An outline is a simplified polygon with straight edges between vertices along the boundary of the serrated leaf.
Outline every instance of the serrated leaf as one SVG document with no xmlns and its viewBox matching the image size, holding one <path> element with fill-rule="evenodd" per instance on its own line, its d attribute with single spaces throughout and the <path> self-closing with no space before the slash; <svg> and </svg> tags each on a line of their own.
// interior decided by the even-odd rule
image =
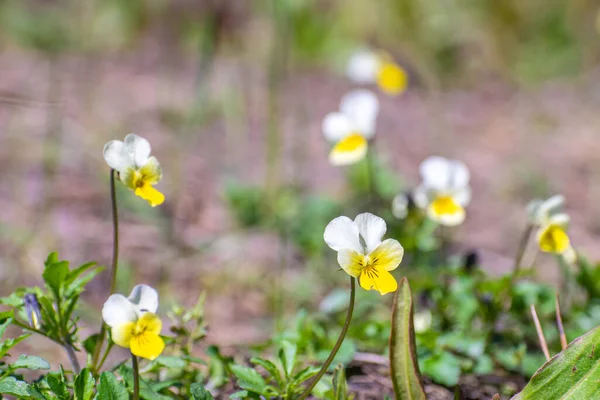
<svg viewBox="0 0 600 400">
<path fill-rule="evenodd" d="M 251 363 L 258 365 L 264 368 L 275 381 L 281 386 L 283 386 L 283 382 L 279 368 L 271 361 L 263 358 L 255 357 L 250 360 Z"/>
<path fill-rule="evenodd" d="M 237 365 L 230 366 L 231 370 L 238 380 L 238 385 L 243 389 L 251 391 L 256 393 L 263 394 L 265 390 L 267 385 L 263 378 L 258 372 L 251 368 L 243 366 Z"/>
<path fill-rule="evenodd" d="M 195 383 L 191 385 L 191 393 L 194 399 L 195 400 L 214 400 L 214 397 L 212 395 L 202 384 L 198 383 Z"/>
<path fill-rule="evenodd" d="M 391 376 L 395 394 L 397 400 L 426 400 L 420 376 L 415 344 L 415 336 L 413 322 L 413 304 L 411 290 L 407 279 L 403 278 L 394 297 L 394 305 L 392 311 L 392 319 L 390 341 L 390 360 Z"/>
<path fill-rule="evenodd" d="M 90 370 L 85 367 L 75 379 L 74 384 L 74 396 L 75 400 L 89 400 L 94 396 L 94 391 L 95 381 L 92 374 Z"/>
<path fill-rule="evenodd" d="M 334 400 L 348 400 L 348 391 L 346 378 L 345 371 L 343 364 L 339 364 L 335 369 L 333 373 L 333 384 Z"/>
<path fill-rule="evenodd" d="M 69 264 L 66 260 L 48 265 L 43 272 L 42 276 L 48 288 L 54 293 L 56 297 L 60 297 L 60 290 L 64 282 L 68 275 L 69 271 Z"/>
<path fill-rule="evenodd" d="M 7 394 L 17 396 L 20 398 L 29 398 L 29 392 L 27 383 L 23 381 L 20 381 L 13 377 L 7 377 L 0 380 L 0 394 Z"/>
<path fill-rule="evenodd" d="M 61 400 L 69 400 L 71 397 L 70 393 L 68 390 L 66 383 L 62 381 L 58 378 L 54 376 L 50 375 L 46 377 L 46 382 L 53 393 Z"/>
<path fill-rule="evenodd" d="M 533 376 L 522 392 L 513 397 L 512 400 L 531 400 L 535 399 L 570 400 L 593 399 L 600 398 L 600 359 L 600 350 L 596 349 L 600 339 L 600 327 L 597 327 L 584 335 L 572 341 L 570 345 L 543 365 Z"/>
<path fill-rule="evenodd" d="M 117 379 L 112 373 L 108 372 L 103 372 L 100 377 L 98 388 L 98 393 L 95 400 L 129 400 L 129 394 L 127 390 L 123 384 L 117 380 Z"/>
<path fill-rule="evenodd" d="M 10 366 L 15 369 L 22 368 L 33 370 L 50 370 L 50 365 L 47 361 L 40 357 L 36 356 L 20 355 L 18 359 Z"/>
<path fill-rule="evenodd" d="M 45 264 L 45 267 L 48 267 L 50 265 L 58 262 L 58 254 L 57 252 L 53 252 L 49 254 L 44 264 Z"/>
<path fill-rule="evenodd" d="M 25 334 L 16 338 L 8 339 L 0 343 L 0 359 L 7 355 L 8 351 L 9 351 L 19 343 L 24 340 L 30 336 L 32 336 L 29 334 Z"/>
</svg>

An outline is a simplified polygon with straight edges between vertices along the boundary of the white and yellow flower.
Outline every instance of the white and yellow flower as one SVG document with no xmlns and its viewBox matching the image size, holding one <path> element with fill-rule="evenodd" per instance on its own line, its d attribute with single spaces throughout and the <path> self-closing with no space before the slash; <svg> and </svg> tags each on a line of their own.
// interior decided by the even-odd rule
<svg viewBox="0 0 600 400">
<path fill-rule="evenodd" d="M 367 155 L 368 142 L 375 134 L 376 120 L 379 110 L 379 103 L 376 96 L 370 90 L 358 89 L 347 93 L 342 99 L 340 105 L 340 111 L 328 114 L 323 121 L 322 128 L 325 138 L 334 145 L 329 155 L 329 161 L 334 165 L 349 165 L 359 161 Z"/>
<path fill-rule="evenodd" d="M 396 218 L 400 219 L 404 219 L 408 216 L 409 212 L 410 201 L 409 194 L 405 193 L 400 193 L 394 197 L 392 203 L 392 213 Z"/>
<path fill-rule="evenodd" d="M 349 61 L 347 69 L 347 76 L 356 83 L 361 84 L 377 84 L 381 90 L 389 94 L 394 95 L 400 94 L 406 90 L 408 83 L 408 76 L 405 70 L 395 62 L 389 54 L 383 51 L 359 50 L 353 54 Z"/>
<path fill-rule="evenodd" d="M 128 298 L 120 294 L 114 294 L 110 296 L 103 306 L 102 315 L 105 322 L 111 329 L 112 340 L 118 345 L 129 349 L 133 355 L 152 360 L 158 357 L 162 352 L 165 346 L 164 342 L 160 335 L 162 323 L 156 312 L 158 308 L 158 293 L 148 285 L 136 285 Z"/>
<path fill-rule="evenodd" d="M 449 226 L 455 226 L 461 224 L 464 220 L 466 215 L 465 208 L 471 200 L 471 190 L 469 184 L 470 174 L 465 164 L 459 161 L 446 159 L 442 157 L 434 156 L 428 158 L 421 163 L 420 168 L 422 183 L 413 191 L 413 198 L 417 206 L 425 210 L 430 219 L 442 225 Z"/>
<path fill-rule="evenodd" d="M 123 184 L 141 198 L 148 201 L 151 206 L 154 207 L 163 203 L 165 198 L 163 194 L 152 186 L 159 182 L 162 176 L 161 166 L 155 156 L 150 156 L 151 148 L 149 143 L 146 139 L 134 134 L 128 134 L 123 141 L 115 140 L 108 142 L 104 147 L 104 157 L 108 165 L 119 173 L 119 177 Z"/>
<path fill-rule="evenodd" d="M 570 220 L 569 216 L 561 210 L 565 200 L 563 196 L 556 195 L 544 200 L 535 200 L 529 203 L 527 207 L 530 223 L 537 227 L 536 238 L 540 249 L 544 252 L 567 255 L 571 258 L 572 249 L 569 237 L 566 231 Z"/>
<path fill-rule="evenodd" d="M 324 240 L 330 248 L 338 252 L 337 259 L 342 269 L 352 277 L 358 278 L 360 286 L 367 290 L 378 290 L 381 295 L 396 291 L 398 284 L 390 272 L 398 267 L 403 258 L 404 250 L 400 243 L 393 239 L 382 240 L 387 228 L 384 219 L 369 213 L 364 213 L 357 216 L 354 221 L 344 215 L 331 221 L 327 226 L 324 233 Z"/>
</svg>

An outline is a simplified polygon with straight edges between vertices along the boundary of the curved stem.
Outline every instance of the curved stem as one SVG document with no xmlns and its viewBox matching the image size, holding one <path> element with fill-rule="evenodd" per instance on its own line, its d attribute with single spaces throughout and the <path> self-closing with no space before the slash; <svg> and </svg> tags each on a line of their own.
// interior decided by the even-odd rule
<svg viewBox="0 0 600 400">
<path fill-rule="evenodd" d="M 66 344 L 63 346 L 65 350 L 70 363 L 73 369 L 73 374 L 76 375 L 80 373 L 81 372 L 81 368 L 73 347 L 71 344 Z"/>
<path fill-rule="evenodd" d="M 110 181 L 110 190 L 112 214 L 113 230 L 113 251 L 111 269 L 111 280 L 109 294 L 110 296 L 115 292 L 116 286 L 118 265 L 119 249 L 119 229 L 118 208 L 117 204 L 115 183 L 117 171 L 111 168 Z M 103 321 L 100 331 L 98 339 L 92 359 L 92 366 L 95 372 L 99 367 L 97 366 L 106 335 L 106 326 Z"/>
<path fill-rule="evenodd" d="M 520 241 L 516 256 L 515 257 L 515 263 L 513 267 L 513 271 L 511 281 L 512 279 L 513 284 L 520 270 L 523 259 L 528 246 L 534 226 L 529 223 L 524 231 Z"/>
<path fill-rule="evenodd" d="M 132 365 L 133 369 L 134 387 L 133 400 L 139 400 L 139 369 L 138 360 L 136 356 L 132 354 Z"/>
<path fill-rule="evenodd" d="M 318 373 L 313 379 L 309 385 L 297 400 L 302 400 L 306 399 L 328 369 L 340 348 L 345 338 L 351 322 L 355 300 L 355 278 L 351 277 L 350 280 L 351 284 L 349 304 L 345 322 L 344 323 L 342 330 L 331 352 Z"/>
</svg>

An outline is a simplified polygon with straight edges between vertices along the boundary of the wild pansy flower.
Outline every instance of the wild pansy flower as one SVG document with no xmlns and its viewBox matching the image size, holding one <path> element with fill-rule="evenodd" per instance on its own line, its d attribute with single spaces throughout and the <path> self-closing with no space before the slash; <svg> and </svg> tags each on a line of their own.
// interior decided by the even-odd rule
<svg viewBox="0 0 600 400">
<path fill-rule="evenodd" d="M 134 134 L 128 134 L 123 141 L 115 140 L 108 142 L 104 147 L 104 157 L 108 165 L 119 173 L 119 177 L 123 184 L 141 198 L 148 201 L 151 206 L 154 207 L 163 203 L 165 198 L 163 194 L 152 186 L 159 182 L 162 176 L 161 166 L 155 156 L 150 156 L 151 148 L 149 143 L 146 139 Z"/>
<path fill-rule="evenodd" d="M 158 294 L 152 287 L 142 284 L 134 287 L 128 298 L 120 294 L 114 294 L 110 296 L 103 306 L 102 315 L 105 322 L 111 329 L 112 340 L 118 345 L 129 349 L 133 355 L 152 360 L 158 357 L 165 347 L 163 339 L 159 336 L 162 328 L 162 322 L 156 314 L 158 307 Z"/>
<path fill-rule="evenodd" d="M 366 155 L 368 148 L 368 140 L 374 136 L 376 121 L 379 109 L 379 104 L 376 96 L 370 90 L 360 89 L 347 93 L 342 99 L 340 105 L 340 111 L 328 114 L 323 121 L 322 128 L 325 138 L 334 145 L 329 155 L 329 161 L 334 165 L 348 165 L 359 161 Z"/>
<path fill-rule="evenodd" d="M 406 90 L 408 83 L 408 76 L 405 70 L 397 64 L 389 54 L 383 51 L 360 50 L 353 54 L 349 61 L 347 69 L 347 74 L 350 79 L 356 83 L 361 84 L 372 84 L 376 83 L 380 89 L 388 94 L 395 95 L 402 93 Z"/>
<path fill-rule="evenodd" d="M 28 316 L 30 326 L 36 329 L 40 329 L 42 324 L 41 308 L 40 307 L 36 294 L 31 293 L 27 293 L 24 297 L 24 304 L 27 316 Z"/>
<path fill-rule="evenodd" d="M 566 231 L 570 219 L 568 215 L 561 210 L 565 200 L 563 196 L 556 195 L 544 200 L 535 200 L 529 203 L 527 207 L 530 223 L 538 228 L 536 236 L 541 251 L 558 254 L 563 254 L 571 252 L 571 246 L 569 237 Z"/>
<path fill-rule="evenodd" d="M 367 290 L 378 290 L 383 295 L 390 292 L 394 292 L 397 288 L 397 282 L 390 272 L 398 267 L 403 258 L 404 250 L 400 243 L 394 239 L 382 240 L 386 230 L 386 222 L 381 218 L 369 213 L 364 213 L 357 216 L 354 221 L 344 215 L 331 221 L 327 226 L 324 233 L 324 240 L 330 248 L 338 252 L 337 259 L 342 269 L 352 277 L 358 278 L 360 286 Z"/>
<path fill-rule="evenodd" d="M 464 220 L 466 215 L 464 207 L 470 202 L 471 192 L 469 185 L 470 174 L 465 164 L 459 161 L 449 160 L 442 157 L 434 156 L 428 158 L 421 163 L 420 172 L 422 179 L 421 185 L 414 190 L 413 197 L 416 205 L 425 210 L 430 219 L 442 225 L 449 226 L 455 226 L 461 224 Z"/>
</svg>

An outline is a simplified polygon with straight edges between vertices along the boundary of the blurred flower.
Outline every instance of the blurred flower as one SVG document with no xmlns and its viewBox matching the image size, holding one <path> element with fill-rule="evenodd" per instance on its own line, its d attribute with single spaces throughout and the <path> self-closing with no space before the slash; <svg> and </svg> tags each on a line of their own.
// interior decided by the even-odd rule
<svg viewBox="0 0 600 400">
<path fill-rule="evenodd" d="M 40 306 L 36 295 L 31 293 L 27 293 L 29 294 L 25 294 L 24 299 L 25 310 L 29 320 L 30 326 L 36 329 L 40 329 L 42 320 Z"/>
<path fill-rule="evenodd" d="M 120 294 L 114 294 L 110 296 L 103 306 L 102 315 L 105 322 L 111 329 L 112 340 L 118 345 L 130 349 L 133 355 L 152 360 L 159 356 L 165 347 L 163 339 L 159 336 L 162 328 L 162 323 L 156 314 L 158 307 L 158 293 L 148 285 L 136 285 L 128 298 Z"/>
<path fill-rule="evenodd" d="M 527 205 L 528 217 L 531 223 L 538 228 L 536 235 L 537 241 L 541 250 L 546 252 L 565 255 L 569 259 L 574 259 L 574 252 L 571 247 L 570 240 L 566 232 L 570 218 L 568 215 L 561 210 L 565 200 L 563 196 L 559 195 L 555 195 L 545 200 L 534 200 Z"/>
<path fill-rule="evenodd" d="M 125 137 L 124 142 L 116 140 L 111 141 L 106 144 L 103 151 L 105 160 L 110 167 L 119 172 L 119 178 L 130 190 L 134 191 L 136 195 L 149 202 L 152 207 L 162 204 L 164 201 L 164 195 L 152 186 L 159 182 L 162 176 L 161 166 L 155 156 L 150 157 L 151 148 L 149 142 L 145 139 L 133 134 L 129 134 Z"/>
<path fill-rule="evenodd" d="M 413 321 L 414 329 L 415 333 L 422 333 L 427 332 L 430 328 L 432 324 L 432 314 L 430 310 L 423 310 L 425 311 L 418 312 L 414 314 Z"/>
<path fill-rule="evenodd" d="M 425 209 L 427 214 L 430 219 L 442 225 L 449 226 L 455 226 L 461 224 L 464 220 L 466 215 L 464 207 L 471 201 L 471 191 L 469 184 L 470 174 L 465 164 L 459 161 L 449 160 L 442 157 L 434 156 L 428 158 L 421 163 L 420 172 L 422 179 L 421 185 L 414 190 L 413 197 L 416 204 L 421 208 Z"/>
<path fill-rule="evenodd" d="M 388 53 L 381 51 L 359 50 L 352 55 L 348 63 L 347 74 L 350 79 L 356 83 L 361 84 L 371 84 L 376 83 L 380 89 L 388 94 L 395 95 L 402 93 L 406 90 L 408 82 L 408 75 L 404 69 L 394 62 L 393 58 Z"/>
<path fill-rule="evenodd" d="M 375 132 L 376 119 L 379 109 L 379 104 L 376 96 L 370 91 L 363 89 L 348 92 L 341 100 L 339 112 L 329 113 L 323 120 L 322 128 L 325 138 L 334 145 L 329 155 L 329 161 L 334 165 L 348 165 L 359 161 L 366 155 L 368 147 L 368 140 L 374 136 Z"/>
<path fill-rule="evenodd" d="M 410 191 L 404 192 L 395 196 L 392 202 L 392 213 L 395 217 L 399 219 L 403 219 L 407 217 L 410 210 L 414 208 L 415 204 Z"/>
<path fill-rule="evenodd" d="M 367 290 L 375 289 L 379 291 L 382 295 L 397 290 L 397 280 L 389 273 L 397 267 L 403 258 L 404 250 L 400 243 L 392 238 L 381 241 L 386 231 L 386 222 L 381 218 L 369 213 L 364 213 L 357 216 L 354 221 L 344 215 L 331 221 L 327 226 L 324 233 L 324 240 L 330 248 L 338 252 L 337 259 L 342 269 L 351 276 L 359 279 L 360 286 Z"/>
</svg>

